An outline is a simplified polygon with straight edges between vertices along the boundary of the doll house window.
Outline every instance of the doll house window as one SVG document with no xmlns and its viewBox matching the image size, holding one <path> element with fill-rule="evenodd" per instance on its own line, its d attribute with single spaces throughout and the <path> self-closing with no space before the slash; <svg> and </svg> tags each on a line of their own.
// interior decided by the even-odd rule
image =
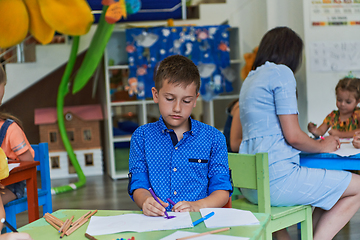
<svg viewBox="0 0 360 240">
<path fill-rule="evenodd" d="M 49 135 L 50 143 L 54 143 L 57 142 L 57 132 L 50 132 Z"/>
<path fill-rule="evenodd" d="M 94 164 L 93 158 L 93 154 L 91 153 L 87 154 L 84 154 L 85 164 L 85 166 L 93 166 Z"/>
<path fill-rule="evenodd" d="M 51 168 L 54 169 L 59 169 L 60 167 L 60 163 L 59 156 L 53 156 L 49 159 L 51 159 Z"/>
<path fill-rule="evenodd" d="M 84 141 L 91 141 L 92 139 L 92 134 L 90 129 L 85 129 L 83 132 L 83 137 Z"/>
<path fill-rule="evenodd" d="M 67 113 L 65 116 L 65 118 L 67 121 L 71 121 L 73 117 L 71 113 Z"/>
<path fill-rule="evenodd" d="M 67 135 L 69 140 L 73 142 L 74 140 L 74 131 L 67 131 Z"/>
<path fill-rule="evenodd" d="M 67 156 L 68 160 L 68 170 L 69 174 L 77 173 L 76 172 L 76 171 L 69 157 L 70 156 Z"/>
</svg>

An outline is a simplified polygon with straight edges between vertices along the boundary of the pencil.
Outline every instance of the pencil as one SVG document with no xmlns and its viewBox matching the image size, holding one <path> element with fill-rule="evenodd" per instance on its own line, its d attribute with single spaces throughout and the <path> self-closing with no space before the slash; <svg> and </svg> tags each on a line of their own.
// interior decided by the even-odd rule
<svg viewBox="0 0 360 240">
<path fill-rule="evenodd" d="M 64 227 L 63 231 L 60 237 L 60 238 L 64 237 L 65 233 L 67 232 L 70 227 L 71 224 L 74 217 L 75 216 L 72 216 L 67 223 Z"/>
<path fill-rule="evenodd" d="M 60 232 L 58 233 L 61 233 L 66 225 L 67 225 L 70 219 L 67 219 L 64 223 L 60 228 L 58 231 Z"/>
<path fill-rule="evenodd" d="M 55 223 L 59 226 L 61 226 L 65 223 L 64 222 L 56 217 L 49 213 L 47 213 L 46 212 L 45 217 L 48 217 L 52 219 L 54 223 Z"/>
<path fill-rule="evenodd" d="M 88 218 L 84 218 L 83 220 L 78 223 L 79 224 L 68 229 L 68 230 L 64 233 L 68 236 L 83 225 L 88 221 Z"/>
<path fill-rule="evenodd" d="M 85 237 L 91 240 L 98 240 L 96 238 L 86 233 L 85 232 Z"/>
<path fill-rule="evenodd" d="M 51 225 L 58 230 L 61 228 L 53 222 L 52 221 L 51 219 L 47 218 L 44 219 Z"/>
<path fill-rule="evenodd" d="M 181 238 L 175 239 L 178 240 L 184 240 L 193 238 L 203 236 L 209 234 L 211 234 L 225 231 L 230 230 L 230 227 L 226 227 L 228 228 L 224 228 L 210 231 L 206 232 L 193 235 Z"/>
<path fill-rule="evenodd" d="M 88 212 L 75 221 L 72 225 L 72 226 L 77 225 L 77 223 L 81 221 L 83 219 L 89 214 L 92 212 L 90 211 L 88 211 Z"/>
<path fill-rule="evenodd" d="M 15 228 L 6 221 L 5 218 L 2 218 L 1 221 L 4 225 L 8 227 L 12 232 L 18 232 Z"/>
<path fill-rule="evenodd" d="M 95 210 L 89 215 L 85 217 L 88 219 L 96 213 L 97 213 L 98 210 Z"/>
</svg>

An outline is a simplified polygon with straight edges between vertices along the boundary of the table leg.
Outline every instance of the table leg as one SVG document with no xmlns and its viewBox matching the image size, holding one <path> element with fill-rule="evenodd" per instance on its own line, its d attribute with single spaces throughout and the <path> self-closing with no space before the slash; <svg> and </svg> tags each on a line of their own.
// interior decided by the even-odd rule
<svg viewBox="0 0 360 240">
<path fill-rule="evenodd" d="M 29 169 L 29 178 L 27 178 L 26 182 L 27 190 L 28 210 L 29 223 L 30 222 L 32 222 L 38 219 L 39 219 L 39 211 L 38 200 L 37 183 L 36 166 L 33 168 Z"/>
</svg>

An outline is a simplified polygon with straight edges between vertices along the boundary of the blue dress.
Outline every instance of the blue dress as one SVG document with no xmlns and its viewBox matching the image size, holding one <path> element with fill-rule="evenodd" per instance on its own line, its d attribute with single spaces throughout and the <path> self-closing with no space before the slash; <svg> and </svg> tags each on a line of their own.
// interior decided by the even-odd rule
<svg viewBox="0 0 360 240">
<path fill-rule="evenodd" d="M 250 72 L 242 86 L 240 94 L 240 116 L 243 129 L 243 138 L 239 152 L 242 153 L 254 154 L 260 152 L 267 152 L 269 161 L 270 192 L 271 196 L 271 205 L 276 206 L 310 205 L 328 210 L 336 203 L 346 189 L 351 180 L 351 173 L 344 171 L 340 171 L 310 168 L 299 166 L 299 151 L 287 143 L 281 129 L 278 115 L 293 114 L 298 114 L 296 94 L 296 82 L 292 71 L 288 66 L 266 62 L 265 64 Z M 257 203 L 257 198 L 256 191 L 242 188 L 242 192 L 247 199 L 253 203 Z"/>
</svg>

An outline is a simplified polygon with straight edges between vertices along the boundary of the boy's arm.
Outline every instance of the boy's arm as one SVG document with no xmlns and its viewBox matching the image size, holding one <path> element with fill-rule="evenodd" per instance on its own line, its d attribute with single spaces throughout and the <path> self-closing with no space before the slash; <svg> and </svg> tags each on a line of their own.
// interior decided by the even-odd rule
<svg viewBox="0 0 360 240">
<path fill-rule="evenodd" d="M 160 199 L 159 199 L 162 204 L 162 206 L 154 199 L 148 190 L 141 188 L 137 189 L 133 192 L 133 197 L 135 202 L 142 210 L 145 215 L 150 216 L 163 216 L 165 211 L 165 207 L 167 207 L 169 203 L 165 203 Z"/>
<path fill-rule="evenodd" d="M 129 181 L 128 192 L 130 197 L 135 201 L 133 193 L 134 194 L 135 190 L 140 189 L 149 189 L 150 185 L 148 177 L 148 169 L 146 163 L 144 159 L 145 158 L 144 139 L 144 133 L 138 128 L 133 134 L 131 138 L 130 146 L 129 163 Z"/>
<path fill-rule="evenodd" d="M 173 211 L 178 212 L 198 212 L 202 208 L 218 208 L 223 206 L 228 202 L 229 198 L 229 191 L 223 190 L 217 190 L 213 192 L 207 197 L 194 202 L 189 202 L 185 201 L 179 202 L 173 207 Z"/>
</svg>

